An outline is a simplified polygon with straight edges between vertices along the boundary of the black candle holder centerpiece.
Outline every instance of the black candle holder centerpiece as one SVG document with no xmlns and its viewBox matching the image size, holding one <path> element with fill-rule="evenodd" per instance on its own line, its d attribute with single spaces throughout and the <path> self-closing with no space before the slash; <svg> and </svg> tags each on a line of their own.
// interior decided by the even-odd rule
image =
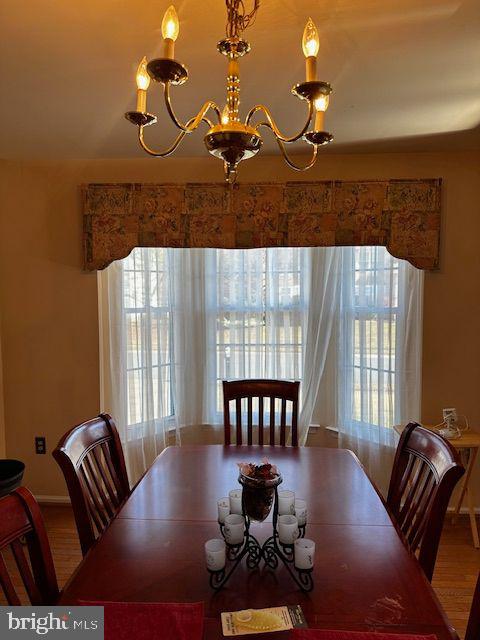
<svg viewBox="0 0 480 640">
<path fill-rule="evenodd" d="M 278 530 L 278 492 L 275 488 L 275 495 L 273 517 L 273 535 L 266 540 L 262 547 L 262 556 L 266 566 L 274 570 L 278 567 L 280 561 L 284 564 L 293 579 L 296 583 L 303 591 L 308 592 L 312 590 L 314 585 L 312 573 L 314 568 L 306 569 L 300 569 L 295 566 L 294 561 L 294 544 L 283 544 L 280 540 Z M 299 538 L 305 538 L 306 524 L 299 526 Z"/>
<path fill-rule="evenodd" d="M 258 568 L 262 559 L 266 567 L 276 570 L 280 561 L 284 564 L 294 581 L 303 591 L 308 592 L 312 590 L 314 585 L 312 575 L 313 569 L 298 569 L 294 563 L 294 544 L 286 545 L 280 542 L 278 527 L 279 508 L 278 487 L 282 482 L 283 478 L 274 465 L 270 465 L 265 459 L 262 464 L 258 466 L 251 464 L 239 464 L 240 470 L 238 480 L 242 487 L 242 512 L 245 522 L 243 542 L 236 544 L 230 544 L 227 540 L 225 534 L 225 525 L 219 521 L 220 532 L 226 543 L 226 557 L 232 564 L 219 570 L 208 570 L 210 575 L 210 586 L 216 590 L 220 590 L 227 582 L 245 556 L 248 569 Z M 271 510 L 273 505 L 273 534 L 261 545 L 250 530 L 252 521 L 263 522 L 268 516 Z M 299 537 L 305 537 L 306 524 L 299 526 Z"/>
</svg>

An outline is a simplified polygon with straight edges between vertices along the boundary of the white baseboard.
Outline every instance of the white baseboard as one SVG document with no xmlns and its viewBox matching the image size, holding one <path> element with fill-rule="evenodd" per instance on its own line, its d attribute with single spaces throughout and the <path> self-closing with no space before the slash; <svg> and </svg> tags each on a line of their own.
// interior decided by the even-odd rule
<svg viewBox="0 0 480 640">
<path fill-rule="evenodd" d="M 67 496 L 43 495 L 35 495 L 36 500 L 41 504 L 49 504 L 70 505 L 71 503 L 70 498 Z"/>
</svg>

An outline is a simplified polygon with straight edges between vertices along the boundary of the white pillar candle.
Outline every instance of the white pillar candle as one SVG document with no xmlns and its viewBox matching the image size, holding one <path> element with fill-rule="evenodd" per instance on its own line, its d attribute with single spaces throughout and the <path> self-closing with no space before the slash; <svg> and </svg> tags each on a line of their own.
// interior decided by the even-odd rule
<svg viewBox="0 0 480 640">
<path fill-rule="evenodd" d="M 245 524 L 245 520 L 243 516 L 238 514 L 230 514 L 225 519 L 224 532 L 226 543 L 234 545 L 243 543 L 244 536 Z"/>
<path fill-rule="evenodd" d="M 205 553 L 207 569 L 214 571 L 220 571 L 225 567 L 226 561 L 226 545 L 224 540 L 220 539 L 210 539 L 205 544 Z"/>
<path fill-rule="evenodd" d="M 278 491 L 278 511 L 279 515 L 293 515 L 295 511 L 295 492 L 288 490 Z"/>
<path fill-rule="evenodd" d="M 299 535 L 298 524 L 297 518 L 292 515 L 281 515 L 278 519 L 278 527 L 279 539 L 282 544 L 291 545 L 295 542 Z"/>
<path fill-rule="evenodd" d="M 295 515 L 297 518 L 299 527 L 306 525 L 307 519 L 307 504 L 305 500 L 300 499 L 296 499 L 294 505 L 295 503 Z"/>
<path fill-rule="evenodd" d="M 224 523 L 225 519 L 230 513 L 230 504 L 229 497 L 225 497 L 220 499 L 217 503 L 218 515 L 218 520 L 220 523 Z"/>
<path fill-rule="evenodd" d="M 297 569 L 312 569 L 314 565 L 315 542 L 309 539 L 303 538 L 298 538 L 294 544 L 294 564 Z"/>
<path fill-rule="evenodd" d="M 242 515 L 243 511 L 242 510 L 242 489 L 234 489 L 229 492 L 230 514 L 237 514 Z"/>
</svg>

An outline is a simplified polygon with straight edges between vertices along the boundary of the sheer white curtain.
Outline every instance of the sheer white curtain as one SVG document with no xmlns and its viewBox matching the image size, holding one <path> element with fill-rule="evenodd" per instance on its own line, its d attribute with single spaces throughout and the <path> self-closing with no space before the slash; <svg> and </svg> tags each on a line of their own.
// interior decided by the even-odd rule
<svg viewBox="0 0 480 640">
<path fill-rule="evenodd" d="M 340 444 L 355 451 L 375 478 L 383 477 L 384 486 L 392 462 L 395 443 L 393 425 L 419 419 L 420 411 L 423 286 L 423 273 L 404 261 L 393 257 L 382 247 L 347 247 L 340 250 L 339 282 L 340 290 L 336 353 L 338 378 L 337 423 L 340 434 Z"/>
<path fill-rule="evenodd" d="M 259 249 L 243 251 L 216 250 L 207 255 L 206 285 L 207 301 L 207 354 L 208 411 L 206 417 L 209 423 L 223 423 L 222 379 L 267 378 L 291 380 L 301 380 L 303 372 L 305 319 L 308 302 L 308 283 L 305 276 L 309 271 L 309 254 L 299 249 Z"/>
<path fill-rule="evenodd" d="M 176 438 L 180 438 L 180 427 L 205 423 L 208 416 L 206 378 L 206 364 L 210 346 L 207 342 L 207 326 L 208 318 L 206 304 L 206 260 L 213 250 L 195 249 L 150 249 L 149 251 L 164 251 L 169 257 L 169 262 L 172 268 L 172 291 L 171 295 L 172 305 L 174 359 L 174 379 L 171 389 L 171 393 L 174 399 L 174 411 L 176 422 Z"/>
<path fill-rule="evenodd" d="M 310 269 L 306 275 L 309 283 L 308 303 L 306 307 L 304 353 L 303 387 L 301 409 L 299 419 L 299 444 L 304 445 L 307 439 L 309 427 L 316 409 L 319 416 L 325 416 L 325 411 L 318 408 L 321 390 L 328 389 L 328 393 L 335 396 L 335 389 L 326 374 L 328 359 L 337 313 L 339 298 L 339 281 L 338 277 L 340 260 L 340 251 L 336 248 L 318 248 L 306 250 L 310 257 Z"/>
<path fill-rule="evenodd" d="M 127 463 L 132 477 L 137 478 L 169 441 L 180 441 L 180 425 L 222 424 L 222 379 L 266 377 L 305 381 L 301 388 L 302 410 L 299 423 L 301 440 L 305 441 L 319 385 L 334 309 L 328 302 L 334 287 L 334 250 L 326 251 L 285 248 L 244 251 L 168 249 L 135 249 L 126 260 L 116 262 L 99 274 L 99 294 L 101 337 L 102 410 L 115 416 L 127 454 Z"/>
<path fill-rule="evenodd" d="M 102 409 L 115 416 L 126 451 L 131 478 L 137 478 L 167 443 L 180 442 L 181 426 L 222 423 L 222 379 L 269 377 L 301 381 L 300 442 L 305 443 L 311 420 L 339 428 L 341 445 L 354 449 L 376 476 L 370 459 L 385 469 L 384 453 L 391 454 L 393 423 L 419 418 L 423 274 L 379 247 L 298 249 L 294 248 L 243 250 L 135 249 L 130 256 L 99 273 Z"/>
<path fill-rule="evenodd" d="M 137 479 L 167 444 L 170 428 L 175 432 L 176 422 L 174 400 L 172 390 L 174 381 L 173 350 L 174 329 L 172 311 L 172 277 L 173 271 L 168 252 L 135 249 L 126 260 L 116 262 L 98 274 L 99 298 L 100 344 L 101 408 L 113 416 L 117 424 L 124 447 L 127 465 L 132 482 Z"/>
</svg>

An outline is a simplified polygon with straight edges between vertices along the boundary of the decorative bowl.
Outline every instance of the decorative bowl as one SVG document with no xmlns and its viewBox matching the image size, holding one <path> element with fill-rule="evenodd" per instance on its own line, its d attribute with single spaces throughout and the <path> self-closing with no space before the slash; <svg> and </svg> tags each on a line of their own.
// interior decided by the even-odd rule
<svg viewBox="0 0 480 640">
<path fill-rule="evenodd" d="M 272 479 L 261 479 L 249 476 L 240 472 L 238 479 L 243 489 L 243 508 L 250 519 L 258 522 L 262 522 L 269 516 L 273 502 L 275 491 L 275 487 L 282 483 L 283 479 L 280 473 Z"/>
</svg>

